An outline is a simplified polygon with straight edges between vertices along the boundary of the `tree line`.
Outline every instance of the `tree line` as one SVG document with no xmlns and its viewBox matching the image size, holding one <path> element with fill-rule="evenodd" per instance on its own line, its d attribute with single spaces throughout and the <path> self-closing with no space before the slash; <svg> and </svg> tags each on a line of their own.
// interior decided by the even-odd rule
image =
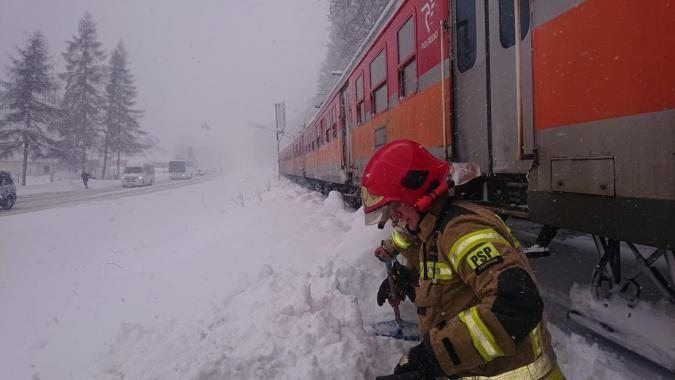
<svg viewBox="0 0 675 380">
<path fill-rule="evenodd" d="M 390 0 L 330 0 L 328 19 L 330 23 L 329 32 L 329 38 L 326 55 L 321 65 L 319 78 L 317 86 L 319 93 L 327 93 L 332 87 L 338 78 L 335 76 L 331 76 L 331 72 L 344 70 L 386 7 Z"/>
<path fill-rule="evenodd" d="M 85 169 L 88 155 L 94 153 L 103 154 L 102 178 L 106 175 L 109 153 L 115 153 L 118 174 L 121 154 L 135 154 L 149 147 L 141 139 L 148 134 L 139 127 L 143 111 L 135 108 L 137 93 L 134 77 L 130 69 L 129 55 L 121 40 L 107 58 L 98 38 L 96 24 L 88 11 L 79 21 L 77 34 L 68 42 L 66 49 L 61 55 L 65 62 L 65 71 L 57 75 L 48 48 L 47 40 L 41 31 L 37 30 L 30 34 L 21 48 L 17 46 L 15 55 L 10 57 L 6 80 L 0 80 L 0 157 L 13 156 L 19 152 L 23 160 L 20 182 L 25 186 L 28 159 L 57 158 L 72 169 Z"/>
</svg>

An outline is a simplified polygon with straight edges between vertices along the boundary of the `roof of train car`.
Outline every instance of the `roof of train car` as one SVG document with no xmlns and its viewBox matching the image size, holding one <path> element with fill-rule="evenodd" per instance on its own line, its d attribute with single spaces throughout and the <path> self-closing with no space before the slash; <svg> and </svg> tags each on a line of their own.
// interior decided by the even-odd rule
<svg viewBox="0 0 675 380">
<path fill-rule="evenodd" d="M 397 0 L 391 2 L 387 5 L 371 30 L 359 47 L 354 55 L 343 71 L 343 73 L 328 93 L 326 97 L 328 101 L 324 101 L 320 108 L 312 116 L 294 139 L 294 143 L 302 133 L 314 124 L 319 115 L 321 115 L 332 101 L 337 92 L 337 89 L 342 87 L 348 81 L 353 70 L 359 65 L 366 55 L 371 46 L 380 35 L 382 31 L 388 26 L 406 0 Z M 283 149 L 288 149 L 288 145 L 287 147 Z"/>
</svg>

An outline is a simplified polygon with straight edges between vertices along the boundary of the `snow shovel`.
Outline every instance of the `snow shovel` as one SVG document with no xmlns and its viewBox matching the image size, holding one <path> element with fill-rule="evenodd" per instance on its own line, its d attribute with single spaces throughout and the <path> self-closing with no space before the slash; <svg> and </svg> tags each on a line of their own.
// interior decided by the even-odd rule
<svg viewBox="0 0 675 380">
<path fill-rule="evenodd" d="M 419 327 L 417 323 L 409 322 L 401 319 L 399 307 L 399 293 L 395 282 L 393 279 L 393 269 L 392 260 L 387 260 L 385 263 L 391 295 L 391 299 L 394 308 L 395 320 L 390 320 L 378 322 L 374 325 L 375 335 L 411 341 L 415 341 L 419 340 Z"/>
</svg>

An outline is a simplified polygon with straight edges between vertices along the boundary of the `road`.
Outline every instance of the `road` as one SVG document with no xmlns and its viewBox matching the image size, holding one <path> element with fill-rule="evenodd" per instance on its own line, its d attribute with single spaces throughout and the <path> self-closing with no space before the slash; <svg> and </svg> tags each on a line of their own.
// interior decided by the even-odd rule
<svg viewBox="0 0 675 380">
<path fill-rule="evenodd" d="M 614 353 L 618 356 L 624 358 L 623 362 L 633 373 L 644 379 L 673 378 L 673 373 L 614 343 L 587 330 L 573 321 L 567 318 L 567 313 L 571 307 L 569 293 L 574 283 L 587 286 L 590 282 L 593 270 L 599 259 L 591 237 L 574 231 L 560 230 L 550 246 L 551 256 L 531 259 L 529 261 L 542 288 L 542 293 L 546 306 L 547 314 L 552 322 L 566 332 L 572 332 L 582 336 L 592 343 L 597 343 L 602 350 Z M 529 245 L 533 243 L 541 226 L 521 219 L 511 219 L 509 223 L 515 234 L 524 245 Z M 641 278 L 642 294 L 641 298 L 650 301 L 654 301 L 662 297 L 653 285 L 646 278 Z M 623 270 L 628 273 L 636 269 L 634 264 L 629 260 L 622 260 Z M 622 252 L 628 248 L 622 247 Z"/>
<path fill-rule="evenodd" d="M 19 196 L 14 207 L 10 210 L 0 210 L 0 217 L 42 210 L 51 208 L 67 206 L 87 202 L 112 199 L 116 199 L 167 190 L 212 180 L 215 176 L 207 176 L 203 177 L 196 177 L 189 180 L 173 180 L 160 181 L 150 186 L 125 188 L 119 187 L 111 187 L 99 189 L 84 189 L 76 191 L 56 192 L 34 194 Z"/>
</svg>

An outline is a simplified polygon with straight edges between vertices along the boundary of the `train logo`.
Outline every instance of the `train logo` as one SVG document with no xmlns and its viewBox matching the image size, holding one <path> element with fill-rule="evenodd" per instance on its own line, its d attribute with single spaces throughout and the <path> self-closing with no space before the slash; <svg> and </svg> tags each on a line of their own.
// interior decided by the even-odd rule
<svg viewBox="0 0 675 380">
<path fill-rule="evenodd" d="M 434 12 L 435 4 L 435 0 L 431 0 L 423 5 L 421 9 L 424 14 L 425 24 L 427 31 L 427 33 L 431 33 L 429 22 L 429 19 L 433 16 Z"/>
</svg>

